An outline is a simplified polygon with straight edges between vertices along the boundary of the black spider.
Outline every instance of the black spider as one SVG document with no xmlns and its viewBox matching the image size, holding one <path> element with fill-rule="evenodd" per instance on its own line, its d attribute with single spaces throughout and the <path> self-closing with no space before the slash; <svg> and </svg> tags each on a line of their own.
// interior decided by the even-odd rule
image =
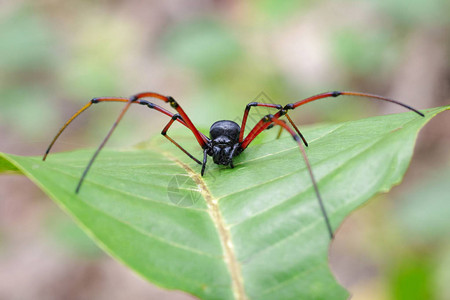
<svg viewBox="0 0 450 300">
<path fill-rule="evenodd" d="M 423 117 L 422 113 L 409 106 L 394 100 L 376 95 L 356 92 L 345 92 L 335 91 L 323 93 L 292 103 L 285 105 L 252 102 L 246 105 L 241 126 L 232 121 L 224 120 L 216 122 L 211 126 L 209 138 L 198 130 L 184 111 L 174 98 L 151 92 L 139 93 L 129 98 L 105 97 L 93 99 L 70 118 L 59 131 L 50 144 L 43 158 L 44 161 L 56 140 L 67 126 L 80 114 L 92 105 L 101 102 L 125 102 L 126 104 L 119 116 L 89 162 L 82 175 L 76 188 L 76 193 L 78 193 L 85 177 L 97 156 L 131 104 L 138 104 L 145 105 L 172 118 L 160 133 L 201 166 L 201 175 L 203 176 L 205 169 L 208 155 L 213 157 L 214 163 L 221 165 L 228 165 L 233 168 L 233 158 L 242 153 L 257 136 L 266 129 L 274 125 L 278 125 L 289 132 L 297 143 L 306 164 L 330 237 L 333 238 L 333 232 L 309 162 L 302 142 L 307 146 L 307 142 L 287 112 L 307 103 L 320 99 L 344 95 L 365 97 L 395 103 L 413 111 Z M 166 134 L 168 130 L 176 120 L 191 130 L 203 151 L 203 158 L 202 163 Z M 263 117 L 253 128 L 248 135 L 244 138 L 245 127 L 250 109 L 254 106 L 273 108 L 279 110 L 274 114 L 269 114 Z M 151 98 L 158 99 L 170 104 L 178 113 L 174 114 L 159 106 L 142 98 Z M 285 115 L 295 131 L 279 118 Z"/>
</svg>

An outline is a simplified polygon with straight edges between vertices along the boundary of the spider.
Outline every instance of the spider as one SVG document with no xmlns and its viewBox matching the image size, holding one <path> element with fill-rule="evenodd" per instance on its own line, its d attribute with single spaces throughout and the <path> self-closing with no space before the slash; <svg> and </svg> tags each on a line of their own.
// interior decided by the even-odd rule
<svg viewBox="0 0 450 300">
<path fill-rule="evenodd" d="M 166 138 L 193 160 L 201 166 L 201 175 L 204 175 L 208 155 L 212 157 L 215 164 L 233 167 L 233 158 L 242 153 L 259 134 L 275 125 L 279 125 L 281 130 L 287 130 L 298 145 L 306 165 L 330 238 L 333 239 L 333 231 L 310 164 L 303 145 L 308 146 L 307 142 L 288 114 L 288 111 L 310 102 L 320 99 L 344 95 L 351 96 L 356 96 L 385 101 L 400 105 L 414 112 L 423 117 L 422 113 L 411 107 L 395 100 L 372 94 L 346 91 L 335 91 L 318 94 L 284 106 L 278 104 L 251 102 L 246 105 L 241 125 L 229 120 L 223 120 L 213 123 L 210 129 L 210 138 L 198 130 L 176 100 L 172 97 L 153 92 L 145 92 L 137 94 L 129 98 L 115 97 L 108 97 L 94 98 L 73 115 L 61 128 L 48 147 L 43 157 L 44 161 L 58 137 L 73 120 L 92 105 L 102 102 L 122 102 L 126 103 L 120 114 L 86 166 L 74 193 L 78 193 L 86 176 L 97 156 L 108 140 L 131 104 L 139 104 L 163 113 L 171 118 L 160 134 Z M 203 161 L 198 160 L 167 134 L 170 127 L 176 121 L 190 129 L 203 151 Z M 244 135 L 245 128 L 250 109 L 257 106 L 276 109 L 277 113 L 265 115 L 253 128 L 245 138 Z M 175 114 L 143 98 L 151 98 L 164 101 L 178 112 Z M 280 120 L 284 115 L 292 126 L 288 126 L 284 120 Z"/>
</svg>

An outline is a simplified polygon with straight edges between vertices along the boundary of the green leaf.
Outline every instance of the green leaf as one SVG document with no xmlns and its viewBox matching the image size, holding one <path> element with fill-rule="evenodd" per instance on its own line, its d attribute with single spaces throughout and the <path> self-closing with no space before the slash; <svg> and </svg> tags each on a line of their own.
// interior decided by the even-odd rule
<svg viewBox="0 0 450 300">
<path fill-rule="evenodd" d="M 53 199 L 106 251 L 153 283 L 165 288 L 183 290 L 204 299 L 346 299 L 348 294 L 333 278 L 327 262 L 327 254 L 330 241 L 311 183 L 297 145 L 287 135 L 278 140 L 272 139 L 276 131 L 264 133 L 267 137 L 251 146 L 235 160 L 235 169 L 209 164 L 205 176 L 199 176 L 200 167 L 162 137 L 156 137 L 149 142 L 128 150 L 104 150 L 99 156 L 78 195 L 74 193 L 77 182 L 93 151 L 84 150 L 50 155 L 45 163 L 38 157 L 24 157 L 0 154 L 0 172 L 19 171 L 26 175 Z M 310 144 L 307 151 L 334 230 L 347 215 L 378 192 L 386 192 L 394 185 L 399 183 L 409 164 L 417 134 L 421 127 L 436 114 L 450 107 L 428 109 L 424 118 L 412 113 L 397 114 L 308 129 L 303 131 Z M 184 131 L 175 131 L 170 135 L 200 158 L 201 151 L 192 136 Z"/>
</svg>

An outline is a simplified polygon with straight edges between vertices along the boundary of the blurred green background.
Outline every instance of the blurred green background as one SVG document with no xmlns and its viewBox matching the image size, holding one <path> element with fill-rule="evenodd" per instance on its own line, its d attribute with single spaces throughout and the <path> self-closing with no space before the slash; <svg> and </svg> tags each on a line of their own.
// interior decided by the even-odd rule
<svg viewBox="0 0 450 300">
<path fill-rule="evenodd" d="M 150 90 L 174 96 L 185 109 L 195 124 L 206 129 L 217 119 L 240 120 L 247 102 L 260 100 L 284 104 L 321 92 L 333 90 L 353 90 L 389 96 L 421 109 L 450 104 L 450 4 L 449 0 L 281 1 L 270 0 L 234 1 L 208 0 L 178 1 L 87 1 L 24 0 L 0 2 L 0 151 L 26 155 L 41 155 L 62 123 L 92 98 L 102 96 L 129 96 L 135 93 Z M 450 299 L 450 140 L 448 112 L 431 121 L 421 133 L 412 163 L 403 183 L 388 194 L 379 196 L 350 217 L 339 230 L 330 252 L 331 265 L 339 281 L 351 291 L 355 299 Z M 44 195 L 25 178 L 10 175 L 0 178 L 0 299 L 192 299 L 189 295 L 161 290 L 148 284 L 105 255 Z M 305 106 L 292 114 L 299 125 L 320 122 L 338 122 L 382 114 L 405 111 L 400 108 L 363 99 L 339 98 L 339 101 L 324 100 Z M 70 126 L 53 149 L 59 151 L 97 146 L 120 111 L 122 104 L 102 104 L 91 108 Z M 159 133 L 168 119 L 139 106 L 131 109 L 109 142 L 110 147 L 127 147 Z M 268 112 L 261 108 L 250 118 L 253 123 Z"/>
</svg>

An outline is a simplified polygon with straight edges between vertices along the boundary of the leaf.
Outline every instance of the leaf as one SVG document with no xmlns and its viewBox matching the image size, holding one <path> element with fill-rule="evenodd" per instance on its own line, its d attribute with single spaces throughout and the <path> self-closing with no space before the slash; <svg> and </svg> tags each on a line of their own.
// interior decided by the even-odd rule
<svg viewBox="0 0 450 300">
<path fill-rule="evenodd" d="M 77 182 L 93 150 L 85 150 L 51 155 L 45 163 L 39 157 L 23 157 L 6 154 L 0 154 L 0 172 L 19 171 L 26 175 L 53 199 L 106 251 L 153 283 L 165 288 L 183 290 L 204 299 L 346 299 L 348 294 L 334 279 L 328 267 L 327 254 L 330 241 L 314 192 L 298 147 L 288 135 L 276 141 L 272 136 L 276 133 L 273 129 L 262 142 L 253 144 L 235 160 L 235 169 L 214 165 L 210 160 L 205 177 L 199 176 L 200 167 L 162 137 L 156 137 L 149 142 L 128 150 L 104 150 L 99 156 L 78 195 L 74 193 Z M 304 133 L 310 144 L 307 152 L 334 229 L 336 229 L 347 215 L 378 192 L 386 192 L 394 185 L 399 183 L 409 164 L 417 134 L 421 127 L 436 114 L 450 107 L 428 109 L 424 118 L 412 113 L 397 114 L 308 129 Z M 201 152 L 193 137 L 182 130 L 170 135 L 200 158 Z"/>
</svg>

